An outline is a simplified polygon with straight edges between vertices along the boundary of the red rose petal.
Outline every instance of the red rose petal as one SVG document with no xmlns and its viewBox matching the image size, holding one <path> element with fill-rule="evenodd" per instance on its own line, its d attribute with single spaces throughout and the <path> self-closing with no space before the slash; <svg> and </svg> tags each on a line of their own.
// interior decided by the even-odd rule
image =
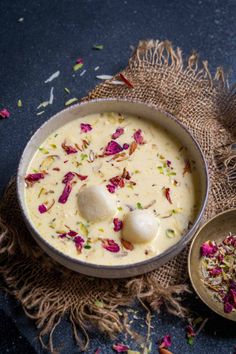
<svg viewBox="0 0 236 354">
<path fill-rule="evenodd" d="M 144 138 L 143 138 L 141 129 L 138 129 L 134 134 L 133 136 L 135 141 L 136 141 L 137 144 L 144 144 Z"/>
<path fill-rule="evenodd" d="M 117 128 L 115 132 L 115 133 L 112 134 L 112 139 L 116 139 L 122 135 L 123 133 L 124 135 L 124 128 Z"/>
<path fill-rule="evenodd" d="M 47 208 L 45 204 L 42 204 L 38 206 L 38 209 L 41 214 L 47 212 L 48 209 Z"/>
<path fill-rule="evenodd" d="M 75 174 L 72 172 L 68 172 L 63 178 L 62 183 L 66 184 L 70 182 L 74 179 Z"/>
<path fill-rule="evenodd" d="M 76 236 L 78 233 L 72 230 L 71 230 L 66 234 L 72 237 Z"/>
<path fill-rule="evenodd" d="M 67 143 L 64 143 L 61 145 L 63 149 L 66 153 L 66 154 L 70 155 L 69 154 L 77 153 L 78 151 L 75 147 L 68 145 L 65 144 Z"/>
<path fill-rule="evenodd" d="M 123 149 L 116 141 L 115 141 L 113 140 L 109 142 L 105 148 L 104 155 L 107 156 L 113 155 L 118 153 L 124 150 Z"/>
<path fill-rule="evenodd" d="M 123 226 L 123 222 L 118 218 L 114 218 L 113 220 L 114 228 L 113 228 L 115 232 L 117 232 L 121 230 Z"/>
<path fill-rule="evenodd" d="M 59 203 L 64 204 L 66 203 L 71 192 L 72 188 L 71 184 L 69 183 L 67 183 L 61 195 L 58 200 Z"/>
<path fill-rule="evenodd" d="M 102 241 L 102 247 L 111 252 L 115 253 L 119 252 L 120 248 L 119 246 L 114 240 L 110 239 L 104 239 L 100 240 Z"/>
<path fill-rule="evenodd" d="M 80 124 L 81 132 L 86 133 L 92 130 L 92 126 L 90 124 L 82 123 Z"/>
<path fill-rule="evenodd" d="M 204 256 L 208 257 L 214 255 L 217 251 L 218 249 L 215 243 L 211 241 L 206 241 L 208 242 L 203 243 L 201 247 L 201 255 Z"/>
<path fill-rule="evenodd" d="M 116 352 L 121 353 L 128 352 L 126 351 L 130 348 L 128 346 L 120 343 L 116 343 L 118 344 L 114 344 L 112 347 Z"/>
<path fill-rule="evenodd" d="M 35 173 L 33 174 L 29 174 L 25 177 L 25 181 L 29 183 L 29 184 L 33 184 L 41 179 L 43 179 L 45 174 L 43 173 Z"/>
<path fill-rule="evenodd" d="M 9 118 L 10 114 L 10 112 L 5 108 L 1 110 L 0 111 L 0 117 L 3 119 Z"/>
<path fill-rule="evenodd" d="M 80 236 L 76 236 L 74 239 L 75 245 L 78 252 L 81 253 L 84 241 L 84 239 Z"/>
<path fill-rule="evenodd" d="M 83 175 L 76 173 L 75 173 L 78 178 L 82 181 L 87 179 L 89 177 L 84 175 Z"/>
<path fill-rule="evenodd" d="M 110 193 L 115 193 L 116 188 L 117 187 L 111 184 L 107 184 L 109 185 L 106 185 L 106 187 Z"/>
<path fill-rule="evenodd" d="M 172 202 L 170 194 L 170 188 L 165 188 L 164 186 L 164 190 L 165 196 L 169 203 L 172 204 Z"/>
<path fill-rule="evenodd" d="M 159 348 L 169 348 L 171 345 L 172 344 L 171 337 L 170 335 L 165 335 L 162 339 Z"/>
</svg>

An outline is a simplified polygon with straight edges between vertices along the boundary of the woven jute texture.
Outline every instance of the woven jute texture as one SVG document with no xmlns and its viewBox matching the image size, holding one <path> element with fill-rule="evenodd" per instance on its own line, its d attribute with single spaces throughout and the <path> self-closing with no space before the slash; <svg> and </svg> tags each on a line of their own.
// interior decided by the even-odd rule
<svg viewBox="0 0 236 354">
<path fill-rule="evenodd" d="M 55 263 L 39 249 L 26 229 L 16 201 L 15 184 L 14 179 L 8 187 L 0 205 L 0 232 L 1 272 L 5 287 L 21 304 L 26 314 L 36 322 L 41 342 L 46 336 L 51 352 L 53 348 L 52 335 L 62 316 L 67 315 L 71 323 L 76 340 L 81 347 L 86 348 L 88 344 L 88 332 L 91 325 L 113 336 L 122 331 L 128 330 L 119 307 L 131 305 L 135 297 L 154 310 L 159 310 L 162 305 L 165 310 L 184 317 L 184 309 L 181 305 L 181 294 L 187 290 L 186 250 L 162 267 L 148 274 L 131 279 L 121 280 L 105 280 L 88 278 L 68 270 Z M 236 145 L 234 145 L 236 129 L 236 96 L 233 89 L 229 88 L 222 69 L 218 68 L 214 77 L 210 74 L 207 61 L 200 62 L 195 52 L 184 62 L 180 48 L 174 50 L 170 42 L 149 40 L 140 42 L 123 74 L 133 83 L 134 88 L 130 88 L 125 85 L 116 85 L 110 81 L 106 81 L 95 88 L 84 100 L 107 97 L 114 97 L 136 99 L 154 105 L 176 116 L 189 130 L 200 144 L 208 163 L 211 187 L 205 219 L 212 217 L 216 213 L 236 206 Z M 96 300 L 103 301 L 103 307 L 96 306 Z"/>
</svg>

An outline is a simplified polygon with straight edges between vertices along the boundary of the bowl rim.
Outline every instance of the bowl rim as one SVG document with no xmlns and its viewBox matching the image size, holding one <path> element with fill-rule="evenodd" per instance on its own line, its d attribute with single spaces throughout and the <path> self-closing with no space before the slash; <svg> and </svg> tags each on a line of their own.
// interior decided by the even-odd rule
<svg viewBox="0 0 236 354">
<path fill-rule="evenodd" d="M 188 254 L 188 272 L 190 280 L 194 290 L 203 303 L 214 312 L 224 318 L 231 321 L 235 322 L 235 319 L 225 315 L 224 312 L 212 307 L 210 302 L 204 299 L 194 281 L 193 280 L 191 268 L 192 251 L 193 251 L 194 244 L 199 235 L 201 231 L 216 219 L 226 214 L 233 213 L 235 212 L 236 215 L 236 208 L 232 208 L 219 213 L 218 213 L 214 216 L 208 220 L 198 229 L 191 242 L 191 243 Z"/>
<path fill-rule="evenodd" d="M 156 108 L 154 104 L 149 103 L 145 103 L 137 99 L 117 98 L 97 98 L 77 103 L 56 113 L 44 122 L 34 133 L 28 141 L 22 153 L 17 170 L 17 196 L 21 211 L 26 224 L 32 233 L 36 235 L 40 242 L 54 254 L 65 259 L 69 262 L 79 266 L 88 267 L 95 270 L 120 270 L 131 269 L 147 265 L 154 262 L 170 256 L 168 259 L 172 259 L 171 254 L 176 247 L 181 243 L 183 243 L 185 247 L 190 240 L 198 227 L 206 207 L 208 200 L 210 185 L 209 175 L 207 163 L 200 146 L 191 133 L 184 124 L 179 121 L 176 117 L 162 109 Z M 191 227 L 178 242 L 158 255 L 139 262 L 129 264 L 113 265 L 115 266 L 90 263 L 72 257 L 62 252 L 50 244 L 47 240 L 43 238 L 34 226 L 27 214 L 27 210 L 24 206 L 20 190 L 21 182 L 20 180 L 22 177 L 20 173 L 24 163 L 24 156 L 35 136 L 50 122 L 57 119 L 58 116 L 73 109 L 85 106 L 88 104 L 95 104 L 99 102 L 117 102 L 122 103 L 122 102 L 141 105 L 158 112 L 166 116 L 170 119 L 187 133 L 198 151 L 203 163 L 206 183 L 206 189 L 198 216 Z M 165 260 L 162 264 L 166 264 Z"/>
</svg>

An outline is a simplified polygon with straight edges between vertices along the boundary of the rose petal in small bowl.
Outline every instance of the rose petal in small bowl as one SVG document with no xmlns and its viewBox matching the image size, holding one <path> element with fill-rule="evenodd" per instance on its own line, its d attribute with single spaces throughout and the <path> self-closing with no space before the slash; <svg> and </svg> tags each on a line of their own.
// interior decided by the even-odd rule
<svg viewBox="0 0 236 354">
<path fill-rule="evenodd" d="M 230 233 L 236 235 L 236 209 L 232 209 L 221 213 L 217 215 L 204 224 L 198 231 L 195 236 L 191 244 L 189 252 L 188 261 L 188 269 L 191 282 L 194 289 L 200 298 L 208 307 L 221 316 L 232 321 L 236 321 L 236 309 L 229 313 L 225 313 L 223 304 L 213 298 L 213 292 L 205 285 L 203 281 L 203 277 L 201 267 L 201 263 L 202 259 L 200 250 L 203 243 L 207 241 L 214 241 L 218 244 L 224 240 Z"/>
</svg>

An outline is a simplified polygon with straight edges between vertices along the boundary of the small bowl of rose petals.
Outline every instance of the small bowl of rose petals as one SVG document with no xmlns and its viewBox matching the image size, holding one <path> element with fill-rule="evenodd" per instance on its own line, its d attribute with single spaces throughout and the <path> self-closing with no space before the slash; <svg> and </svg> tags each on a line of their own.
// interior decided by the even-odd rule
<svg viewBox="0 0 236 354">
<path fill-rule="evenodd" d="M 236 321 L 236 209 L 232 209 L 219 214 L 214 217 L 202 226 L 198 231 L 193 240 L 189 251 L 188 264 L 189 275 L 194 289 L 203 302 L 216 313 L 230 320 Z"/>
</svg>

